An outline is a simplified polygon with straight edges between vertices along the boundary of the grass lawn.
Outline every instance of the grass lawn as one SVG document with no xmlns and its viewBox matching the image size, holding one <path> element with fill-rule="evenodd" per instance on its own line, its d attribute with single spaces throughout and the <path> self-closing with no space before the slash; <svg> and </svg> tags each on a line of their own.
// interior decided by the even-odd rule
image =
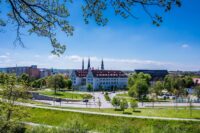
<svg viewBox="0 0 200 133">
<path fill-rule="evenodd" d="M 128 93 L 119 93 L 121 94 L 117 94 L 116 96 L 127 97 L 129 97 Z"/>
<path fill-rule="evenodd" d="M 86 97 L 90 98 L 88 99 L 92 98 L 92 95 L 88 94 L 73 93 L 69 92 L 61 92 L 57 91 L 57 94 L 54 94 L 54 91 L 39 91 L 40 94 L 55 97 L 53 96 L 60 98 L 65 98 L 74 99 L 81 100 L 85 98 Z"/>
<path fill-rule="evenodd" d="M 129 96 L 128 93 L 120 93 L 122 94 L 117 94 L 116 96 L 121 98 L 125 98 L 128 102 L 129 101 L 133 98 Z M 166 102 L 173 101 L 171 99 L 158 99 L 154 102 Z M 146 100 L 143 101 L 146 102 L 150 102 L 152 101 Z"/>
<path fill-rule="evenodd" d="M 122 132 L 126 133 L 130 132 L 141 133 L 173 133 L 199 133 L 200 129 L 200 122 L 182 121 L 172 121 L 156 120 L 144 119 L 130 118 L 114 117 L 110 116 L 94 115 L 77 113 L 60 111 L 51 110 L 34 108 L 28 108 L 28 111 L 30 115 L 30 117 L 24 120 L 26 121 L 45 124 L 57 126 L 65 124 L 71 121 L 76 119 L 76 120 L 84 122 L 89 128 L 90 130 L 97 131 L 113 133 Z"/>
<path fill-rule="evenodd" d="M 178 108 L 176 109 L 173 107 L 161 107 L 157 108 L 137 108 L 135 112 L 133 112 L 131 108 L 125 110 L 124 112 L 129 115 L 142 116 L 155 116 L 160 117 L 177 118 L 189 118 L 200 119 L 200 110 L 192 110 L 191 114 L 190 116 L 190 112 L 189 108 L 183 107 Z M 116 114 L 123 114 L 123 111 L 117 110 L 116 112 L 115 109 L 108 108 L 100 109 L 100 110 L 97 108 L 79 108 L 67 107 L 63 107 L 53 106 L 57 108 L 62 108 L 78 110 L 88 111 L 95 112 L 109 113 Z M 52 107 L 51 105 L 50 107 Z"/>
</svg>

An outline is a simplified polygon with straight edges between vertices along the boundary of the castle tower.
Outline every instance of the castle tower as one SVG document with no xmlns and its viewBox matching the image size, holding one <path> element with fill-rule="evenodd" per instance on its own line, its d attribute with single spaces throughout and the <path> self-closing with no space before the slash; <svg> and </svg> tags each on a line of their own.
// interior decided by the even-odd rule
<svg viewBox="0 0 200 133">
<path fill-rule="evenodd" d="M 82 59 L 82 70 L 84 70 L 84 59 Z"/>
<path fill-rule="evenodd" d="M 101 70 L 104 70 L 104 62 L 102 58 L 101 65 Z"/>
<path fill-rule="evenodd" d="M 90 58 L 88 58 L 88 65 L 87 69 L 89 70 L 91 68 L 90 63 Z"/>
</svg>

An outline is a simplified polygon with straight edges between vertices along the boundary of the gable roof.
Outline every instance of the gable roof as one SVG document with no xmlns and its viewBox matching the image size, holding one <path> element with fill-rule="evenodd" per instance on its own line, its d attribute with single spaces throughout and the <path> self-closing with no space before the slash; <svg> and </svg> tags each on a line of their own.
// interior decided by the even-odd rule
<svg viewBox="0 0 200 133">
<path fill-rule="evenodd" d="M 75 73 L 77 77 L 86 77 L 88 73 L 88 70 L 75 70 Z"/>
<path fill-rule="evenodd" d="M 125 73 L 119 70 L 91 70 L 91 72 L 92 72 L 94 77 L 103 78 L 126 78 L 127 76 Z"/>
</svg>

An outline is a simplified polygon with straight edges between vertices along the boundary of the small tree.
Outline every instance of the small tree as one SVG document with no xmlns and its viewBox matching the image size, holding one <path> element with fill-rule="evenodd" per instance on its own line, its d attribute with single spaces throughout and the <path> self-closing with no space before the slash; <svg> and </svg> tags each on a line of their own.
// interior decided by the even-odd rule
<svg viewBox="0 0 200 133">
<path fill-rule="evenodd" d="M 92 91 L 93 87 L 91 84 L 88 84 L 87 87 L 87 89 L 89 92 Z"/>
<path fill-rule="evenodd" d="M 57 94 L 57 90 L 61 88 L 64 88 L 65 87 L 64 78 L 62 75 L 52 75 L 54 76 L 49 76 L 47 79 L 47 86 L 53 88 L 54 90 L 54 94 L 56 95 Z"/>
<path fill-rule="evenodd" d="M 195 89 L 195 94 L 197 97 L 199 101 L 200 98 L 200 86 L 196 86 Z"/>
<path fill-rule="evenodd" d="M 133 98 L 130 102 L 130 105 L 133 110 L 134 112 L 135 110 L 135 108 L 138 107 L 138 102 L 134 99 Z"/>
<path fill-rule="evenodd" d="M 112 104 L 115 108 L 115 109 L 120 106 L 120 99 L 118 97 L 114 97 L 112 100 L 111 104 L 112 102 Z"/>
<path fill-rule="evenodd" d="M 67 87 L 70 91 L 72 88 L 72 82 L 69 78 L 67 81 Z"/>
<path fill-rule="evenodd" d="M 97 103 L 99 108 L 99 111 L 102 104 L 100 98 L 99 98 Z"/>
<path fill-rule="evenodd" d="M 22 119 L 23 118 L 27 116 L 27 113 L 24 107 L 20 106 L 16 106 L 16 101 L 19 99 L 23 100 L 24 99 L 29 98 L 27 97 L 28 92 L 26 87 L 25 84 L 19 85 L 18 85 L 16 76 L 14 75 L 10 75 L 6 74 L 4 78 L 5 82 L 2 85 L 2 99 L 0 102 L 0 132 L 4 133 L 15 132 L 16 132 L 15 130 L 20 127 L 21 124 L 20 123 Z"/>
<path fill-rule="evenodd" d="M 126 99 L 121 99 L 120 102 L 120 108 L 123 112 L 124 114 L 124 110 L 128 108 L 128 103 Z"/>
</svg>

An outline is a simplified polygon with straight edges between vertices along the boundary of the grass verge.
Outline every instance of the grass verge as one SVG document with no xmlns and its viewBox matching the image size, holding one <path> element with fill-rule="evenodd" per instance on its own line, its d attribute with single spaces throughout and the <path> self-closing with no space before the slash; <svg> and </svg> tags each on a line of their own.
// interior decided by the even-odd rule
<svg viewBox="0 0 200 133">
<path fill-rule="evenodd" d="M 28 111 L 30 115 L 30 117 L 24 120 L 26 121 L 57 126 L 65 124 L 75 119 L 77 119 L 84 122 L 91 129 L 89 130 L 104 132 L 112 133 L 119 132 L 124 132 L 129 133 L 127 132 L 148 133 L 160 133 L 158 132 L 167 133 L 171 133 L 169 132 L 178 133 L 198 133 L 200 130 L 200 122 L 182 121 L 172 121 L 156 120 L 144 119 L 130 118 L 114 117 L 110 116 L 94 115 L 78 113 L 70 112 L 59 111 L 43 109 L 33 108 L 29 108 Z"/>
</svg>

